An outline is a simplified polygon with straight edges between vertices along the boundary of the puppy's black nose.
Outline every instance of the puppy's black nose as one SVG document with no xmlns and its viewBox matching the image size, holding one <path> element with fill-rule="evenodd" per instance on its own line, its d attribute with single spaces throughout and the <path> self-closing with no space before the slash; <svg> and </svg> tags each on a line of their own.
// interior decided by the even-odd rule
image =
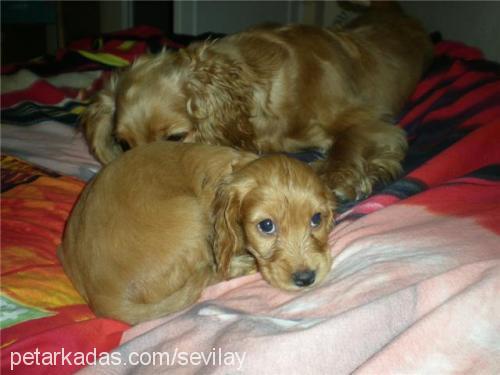
<svg viewBox="0 0 500 375">
<path fill-rule="evenodd" d="M 307 270 L 309 271 L 302 271 L 296 272 L 292 274 L 292 278 L 295 285 L 301 287 L 305 287 L 310 285 L 314 283 L 316 275 L 315 271 Z"/>
</svg>

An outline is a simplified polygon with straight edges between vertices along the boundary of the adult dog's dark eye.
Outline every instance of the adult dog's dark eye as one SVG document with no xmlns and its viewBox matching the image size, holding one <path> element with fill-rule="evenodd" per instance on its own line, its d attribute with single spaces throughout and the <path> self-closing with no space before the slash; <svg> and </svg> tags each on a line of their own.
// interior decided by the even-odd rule
<svg viewBox="0 0 500 375">
<path fill-rule="evenodd" d="M 125 152 L 131 149 L 130 145 L 129 144 L 129 143 L 124 140 L 119 140 L 118 142 L 123 151 Z"/>
<path fill-rule="evenodd" d="M 321 213 L 315 213 L 312 217 L 310 223 L 311 227 L 315 228 L 319 226 L 321 223 L 321 218 L 322 220 Z"/>
<path fill-rule="evenodd" d="M 184 140 L 188 133 L 186 132 L 182 132 L 180 133 L 176 133 L 166 136 L 165 139 L 169 141 L 179 142 Z"/>
<path fill-rule="evenodd" d="M 257 226 L 260 231 L 266 234 L 274 234 L 276 230 L 276 226 L 275 225 L 271 219 L 265 219 L 258 223 Z"/>
</svg>

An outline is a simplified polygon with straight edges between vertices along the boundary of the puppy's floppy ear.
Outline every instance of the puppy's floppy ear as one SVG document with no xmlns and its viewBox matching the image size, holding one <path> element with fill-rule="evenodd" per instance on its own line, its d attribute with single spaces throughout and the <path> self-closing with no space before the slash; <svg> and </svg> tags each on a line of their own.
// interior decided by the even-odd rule
<svg viewBox="0 0 500 375">
<path fill-rule="evenodd" d="M 214 232 L 212 242 L 217 271 L 224 279 L 228 277 L 231 260 L 233 256 L 243 251 L 244 247 L 243 231 L 240 225 L 240 213 L 241 199 L 237 188 L 229 177 L 229 181 L 225 181 L 218 189 L 213 204 L 213 211 Z"/>
<path fill-rule="evenodd" d="M 252 98 L 254 84 L 242 68 L 241 64 L 224 54 L 218 52 L 211 46 L 217 42 L 209 41 L 180 52 L 184 59 L 190 72 L 184 88 L 187 97 L 186 108 L 188 114 L 199 121 L 205 135 L 211 138 L 203 141 L 218 141 L 217 143 L 236 145 L 236 146 L 253 139 L 253 128 L 248 119 L 251 113 L 250 106 Z M 247 150 L 252 145 L 247 145 Z"/>
<path fill-rule="evenodd" d="M 253 187 L 252 181 L 242 176 L 239 172 L 259 157 L 255 154 L 246 152 L 236 152 L 231 163 L 231 171 L 217 187 L 215 197 L 212 203 L 212 215 L 213 228 L 212 243 L 217 270 L 224 279 L 230 277 L 231 273 L 230 267 L 233 256 L 240 255 L 245 252 L 245 242 L 243 230 L 241 226 L 241 219 L 240 212 L 241 204 L 245 196 Z"/>
<path fill-rule="evenodd" d="M 114 128 L 115 98 L 117 82 L 117 77 L 114 76 L 103 90 L 98 93 L 80 119 L 80 123 L 83 128 L 85 136 L 89 145 L 90 150 L 102 164 L 107 164 L 123 152 L 120 146 L 116 141 L 113 134 Z"/>
</svg>

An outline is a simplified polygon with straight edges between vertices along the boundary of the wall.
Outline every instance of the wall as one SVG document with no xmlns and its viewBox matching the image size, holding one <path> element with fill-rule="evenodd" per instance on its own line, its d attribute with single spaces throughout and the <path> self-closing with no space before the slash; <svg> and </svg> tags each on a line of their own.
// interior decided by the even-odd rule
<svg viewBox="0 0 500 375">
<path fill-rule="evenodd" d="M 440 31 L 444 38 L 450 40 L 458 40 L 479 48 L 484 52 L 487 58 L 500 62 L 500 2 L 492 1 L 405 1 L 401 3 L 407 13 L 421 20 L 428 31 Z"/>
<path fill-rule="evenodd" d="M 340 21 L 352 18 L 353 13 L 340 8 L 337 1 L 318 1 L 308 0 L 296 1 L 292 0 L 284 1 L 194 1 L 176 0 L 174 4 L 174 31 L 178 33 L 193 34 L 198 34 L 209 31 L 228 33 L 237 32 L 251 25 L 268 21 L 284 23 L 296 22 L 328 26 Z M 406 12 L 420 20 L 429 32 L 440 31 L 445 39 L 458 40 L 482 49 L 487 58 L 500 62 L 500 1 L 399 1 Z"/>
<path fill-rule="evenodd" d="M 298 22 L 303 11 L 302 2 L 290 0 L 286 1 L 189 1 L 179 0 L 174 2 L 174 32 L 182 34 L 190 34 L 195 35 L 210 31 L 224 33 L 233 33 L 259 23 L 270 22 L 285 23 Z"/>
<path fill-rule="evenodd" d="M 100 31 L 105 33 L 122 30 L 131 27 L 133 24 L 133 1 L 119 0 L 121 1 L 100 1 Z"/>
</svg>

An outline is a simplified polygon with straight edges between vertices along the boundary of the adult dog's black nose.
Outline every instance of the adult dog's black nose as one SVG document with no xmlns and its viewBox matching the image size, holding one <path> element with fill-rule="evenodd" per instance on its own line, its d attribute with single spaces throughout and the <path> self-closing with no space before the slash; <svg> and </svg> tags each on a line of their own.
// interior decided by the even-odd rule
<svg viewBox="0 0 500 375">
<path fill-rule="evenodd" d="M 301 287 L 305 287 L 310 285 L 314 283 L 316 275 L 315 271 L 307 270 L 309 271 L 302 271 L 296 272 L 292 274 L 292 278 L 295 285 Z"/>
</svg>

